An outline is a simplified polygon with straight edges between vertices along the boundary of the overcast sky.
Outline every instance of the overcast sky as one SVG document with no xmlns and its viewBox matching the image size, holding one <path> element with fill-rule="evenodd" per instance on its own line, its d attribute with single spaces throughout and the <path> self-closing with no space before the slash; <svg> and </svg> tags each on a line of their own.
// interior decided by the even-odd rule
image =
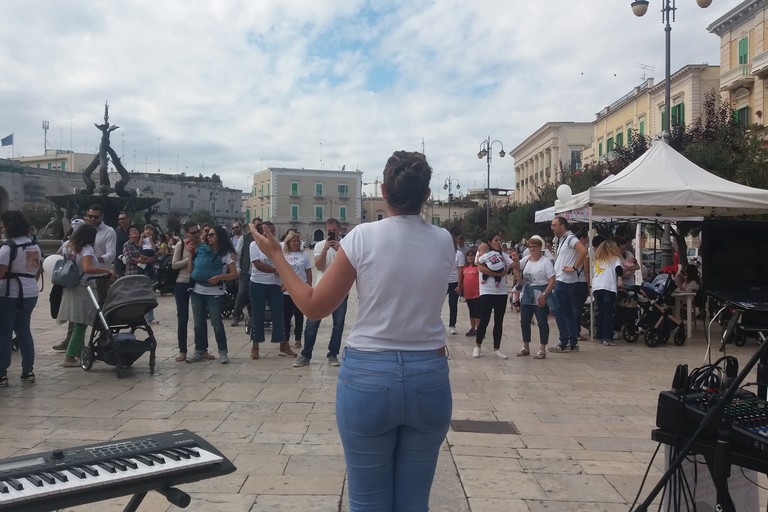
<svg viewBox="0 0 768 512">
<path fill-rule="evenodd" d="M 644 18 L 634 17 L 628 0 L 366 0 L 132 0 L 125 2 L 98 0 L 3 0 L 0 27 L 0 138 L 14 132 L 15 147 L 1 147 L 0 157 L 40 155 L 44 147 L 42 121 L 49 120 L 48 147 L 96 153 L 105 101 L 110 101 L 110 122 L 121 127 L 112 134 L 112 144 L 128 170 L 221 174 L 226 186 L 248 190 L 251 174 L 267 167 L 362 170 L 365 183 L 379 178 L 387 157 L 396 149 L 424 150 L 434 170 L 432 189 L 444 197 L 443 185 L 449 177 L 458 179 L 462 189 L 485 187 L 486 163 L 476 157 L 481 142 L 490 135 L 510 151 L 547 121 L 593 121 L 596 113 L 637 86 L 644 76 L 664 79 L 664 28 L 661 19 L 662 0 L 652 0 Z M 707 10 L 698 7 L 695 0 L 677 0 L 677 19 L 672 28 L 672 72 L 687 64 L 719 64 L 719 37 L 706 31 L 707 26 L 740 3 L 736 0 L 715 0 Z M 513 160 L 497 156 L 499 145 L 495 144 L 491 172 L 491 187 L 514 187 Z"/>
</svg>

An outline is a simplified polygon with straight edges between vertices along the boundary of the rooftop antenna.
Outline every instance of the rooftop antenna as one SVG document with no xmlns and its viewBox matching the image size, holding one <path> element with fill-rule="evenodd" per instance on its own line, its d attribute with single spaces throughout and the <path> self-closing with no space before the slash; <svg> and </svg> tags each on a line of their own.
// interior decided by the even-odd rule
<svg viewBox="0 0 768 512">
<path fill-rule="evenodd" d="M 639 78 L 641 78 L 642 82 L 645 82 L 647 78 L 646 77 L 646 71 L 653 71 L 655 70 L 655 66 L 640 63 L 636 63 L 634 67 L 638 68 L 643 70 L 643 76 Z"/>
</svg>

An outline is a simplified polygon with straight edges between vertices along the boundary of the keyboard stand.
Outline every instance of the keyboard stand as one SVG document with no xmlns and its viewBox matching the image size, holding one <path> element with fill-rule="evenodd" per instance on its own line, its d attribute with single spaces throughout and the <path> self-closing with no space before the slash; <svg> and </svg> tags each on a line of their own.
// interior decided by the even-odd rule
<svg viewBox="0 0 768 512">
<path fill-rule="evenodd" d="M 164 496 L 172 504 L 180 508 L 185 508 L 191 503 L 191 497 L 185 492 L 173 487 L 167 487 L 169 488 L 156 489 L 156 491 Z M 138 508 L 146 496 L 148 491 L 144 491 L 134 495 L 124 509 L 123 512 L 137 512 Z"/>
</svg>

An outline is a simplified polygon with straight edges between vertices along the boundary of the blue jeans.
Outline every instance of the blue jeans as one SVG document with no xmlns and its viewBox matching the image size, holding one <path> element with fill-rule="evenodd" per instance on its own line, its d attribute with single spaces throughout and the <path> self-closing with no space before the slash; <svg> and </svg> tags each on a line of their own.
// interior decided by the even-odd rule
<svg viewBox="0 0 768 512">
<path fill-rule="evenodd" d="M 452 402 L 447 358 L 436 351 L 399 352 L 395 351 L 367 352 L 347 348 L 337 383 L 336 414 L 337 424 L 344 451 L 349 487 L 350 512 L 374 511 L 379 512 L 422 512 L 428 510 L 429 497 L 440 448 L 448 431 L 452 410 Z"/>
<path fill-rule="evenodd" d="M 268 285 L 249 281 L 252 317 L 251 334 L 251 341 L 255 343 L 263 343 L 265 340 L 265 312 L 266 304 L 269 303 L 272 321 L 272 326 L 271 343 L 282 343 L 288 341 L 284 331 L 283 316 L 283 294 L 280 285 Z"/>
<path fill-rule="evenodd" d="M 596 318 L 596 339 L 602 341 L 612 340 L 613 336 L 613 319 L 617 293 L 607 290 L 594 290 L 593 295 L 597 309 Z"/>
<path fill-rule="evenodd" d="M 531 330 L 531 321 L 535 314 L 539 330 L 540 340 L 541 345 L 548 345 L 549 329 L 548 321 L 549 307 L 538 307 L 537 305 L 521 304 L 521 327 L 522 341 L 530 344 L 532 335 Z"/>
<path fill-rule="evenodd" d="M 174 286 L 174 294 L 177 312 L 177 336 L 179 353 L 187 353 L 187 345 L 190 296 L 189 283 L 176 282 Z"/>
<path fill-rule="evenodd" d="M 341 345 L 342 336 L 344 327 L 348 301 L 348 295 L 332 314 L 333 325 L 329 345 L 327 357 L 338 357 Z M 308 359 L 312 359 L 312 352 L 316 341 L 318 329 L 320 325 L 320 320 L 307 320 L 304 335 L 304 346 L 301 352 L 302 356 Z"/>
<path fill-rule="evenodd" d="M 553 290 L 554 297 L 557 304 L 557 308 L 554 313 L 559 332 L 559 347 L 565 347 L 569 346 L 573 347 L 577 346 L 580 329 L 579 323 L 575 311 L 576 294 L 578 293 L 578 283 L 565 283 L 557 281 Z"/>
<path fill-rule="evenodd" d="M 194 327 L 194 331 L 195 353 L 202 353 L 208 351 L 208 339 L 206 311 L 210 319 L 219 353 L 227 353 L 227 339 L 221 315 L 224 299 L 224 295 L 205 295 L 192 292 L 191 299 Z"/>
<path fill-rule="evenodd" d="M 28 373 L 33 370 L 35 355 L 34 344 L 30 327 L 32 312 L 38 300 L 38 297 L 30 297 L 22 299 L 21 308 L 18 308 L 18 298 L 0 297 L 0 337 L 0 376 L 5 375 L 11 363 L 12 345 L 12 339 L 15 332 L 21 356 L 22 373 Z"/>
</svg>

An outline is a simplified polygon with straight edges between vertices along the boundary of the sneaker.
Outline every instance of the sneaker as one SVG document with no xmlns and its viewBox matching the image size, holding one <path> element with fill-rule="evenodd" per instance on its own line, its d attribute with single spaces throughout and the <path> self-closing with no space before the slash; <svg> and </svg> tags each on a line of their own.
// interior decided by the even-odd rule
<svg viewBox="0 0 768 512">
<path fill-rule="evenodd" d="M 482 356 L 481 351 L 481 347 L 477 346 L 473 349 L 472 357 L 474 358 L 478 358 Z"/>
<path fill-rule="evenodd" d="M 476 336 L 476 329 L 472 328 L 466 334 L 467 337 L 471 337 Z"/>
<path fill-rule="evenodd" d="M 455 326 L 450 326 L 450 333 L 451 335 L 455 335 L 457 334 L 457 330 L 456 330 Z"/>
<path fill-rule="evenodd" d="M 300 355 L 293 364 L 293 367 L 301 367 L 308 366 L 310 363 L 310 359 L 305 357 L 302 355 Z"/>
<path fill-rule="evenodd" d="M 551 352 L 561 352 L 565 353 L 566 352 L 570 352 L 571 348 L 568 346 L 562 347 L 564 346 L 557 345 L 551 349 Z"/>
<path fill-rule="evenodd" d="M 570 351 L 573 352 L 579 351 L 580 349 L 578 345 L 570 347 Z"/>
<path fill-rule="evenodd" d="M 219 355 L 219 359 L 221 364 L 228 364 L 229 362 L 228 353 L 226 352 L 220 352 Z"/>
<path fill-rule="evenodd" d="M 58 343 L 52 346 L 52 349 L 58 351 L 66 351 L 66 350 L 68 346 L 68 340 L 65 339 Z"/>
<path fill-rule="evenodd" d="M 336 367 L 340 366 L 340 363 L 337 357 L 335 356 L 331 356 L 327 358 L 328 360 L 329 365 L 332 366 Z"/>
<path fill-rule="evenodd" d="M 28 373 L 22 373 L 20 377 L 21 381 L 28 383 L 34 383 L 35 381 L 35 375 L 32 371 Z"/>
<path fill-rule="evenodd" d="M 615 346 L 618 344 L 612 340 L 604 340 L 603 343 L 604 346 Z"/>
<path fill-rule="evenodd" d="M 193 363 L 200 362 L 204 361 L 205 359 L 202 353 L 196 352 L 195 353 L 187 358 L 187 362 L 189 363 Z"/>
<path fill-rule="evenodd" d="M 508 359 L 508 356 L 502 353 L 500 350 L 496 349 L 494 351 L 493 349 L 493 354 L 497 357 L 501 359 Z"/>
<path fill-rule="evenodd" d="M 0 387 L 8 387 L 8 380 L 7 375 L 4 375 L 0 377 Z"/>
</svg>

